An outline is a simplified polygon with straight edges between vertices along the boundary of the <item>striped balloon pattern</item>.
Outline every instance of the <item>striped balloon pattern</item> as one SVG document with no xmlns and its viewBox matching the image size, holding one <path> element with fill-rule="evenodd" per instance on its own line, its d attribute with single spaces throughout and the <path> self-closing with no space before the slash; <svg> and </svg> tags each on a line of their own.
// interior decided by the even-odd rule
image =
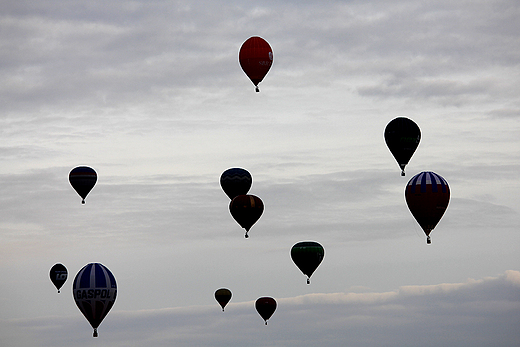
<svg viewBox="0 0 520 347">
<path fill-rule="evenodd" d="M 447 181 L 439 175 L 433 172 L 426 171 L 416 175 L 409 181 L 405 190 L 405 198 L 410 211 L 425 233 L 427 237 L 427 243 L 431 243 L 430 234 L 444 214 L 448 206 L 450 198 L 450 190 Z"/>
<path fill-rule="evenodd" d="M 71 185 L 82 198 L 82 204 L 85 204 L 85 199 L 96 183 L 97 181 L 97 175 L 95 170 L 89 167 L 84 166 L 80 166 L 73 169 L 69 174 L 69 181 Z"/>
<path fill-rule="evenodd" d="M 94 330 L 94 337 L 98 337 L 97 329 L 114 304 L 116 299 L 117 291 L 117 286 L 115 278 L 108 268 L 99 263 L 90 263 L 83 267 L 77 274 L 73 282 L 73 296 L 77 306 L 91 325 Z"/>
</svg>

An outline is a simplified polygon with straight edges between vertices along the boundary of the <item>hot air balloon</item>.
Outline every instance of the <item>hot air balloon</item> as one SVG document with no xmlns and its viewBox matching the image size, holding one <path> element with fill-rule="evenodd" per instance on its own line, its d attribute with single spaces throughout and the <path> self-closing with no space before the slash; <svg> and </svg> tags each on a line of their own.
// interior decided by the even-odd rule
<svg viewBox="0 0 520 347">
<path fill-rule="evenodd" d="M 292 247 L 291 252 L 291 257 L 294 262 L 299 269 L 307 276 L 307 284 L 310 284 L 310 278 L 313 273 L 323 260 L 324 256 L 324 249 L 319 243 L 312 241 L 302 241 L 304 242 L 299 242 Z"/>
<path fill-rule="evenodd" d="M 78 272 L 73 283 L 73 296 L 77 306 L 94 329 L 93 337 L 98 337 L 97 329 L 114 304 L 117 293 L 117 287 L 115 278 L 108 268 L 99 263 L 89 263 Z"/>
<path fill-rule="evenodd" d="M 399 117 L 394 119 L 386 126 L 384 134 L 386 144 L 398 163 L 402 171 L 400 176 L 405 176 L 404 168 L 408 163 L 419 144 L 421 136 L 420 130 L 417 124 L 413 121 L 404 117 Z"/>
<path fill-rule="evenodd" d="M 262 201 L 259 197 L 252 195 L 237 195 L 231 202 L 229 208 L 231 214 L 240 226 L 246 230 L 245 237 L 248 238 L 248 232 L 253 225 L 259 219 L 262 214 L 264 209 L 264 205 Z"/>
<path fill-rule="evenodd" d="M 84 166 L 80 166 L 73 169 L 69 174 L 69 181 L 72 186 L 76 191 L 82 198 L 82 204 L 85 204 L 85 199 L 96 183 L 97 179 L 97 174 L 92 168 Z"/>
<path fill-rule="evenodd" d="M 60 293 L 60 289 L 63 285 L 66 282 L 68 273 L 66 268 L 63 264 L 57 263 L 50 269 L 50 279 L 57 289 L 59 294 Z"/>
<path fill-rule="evenodd" d="M 231 199 L 239 195 L 243 195 L 247 194 L 252 184 L 252 177 L 250 173 L 246 170 L 241 168 L 230 168 L 223 172 L 220 178 L 220 183 L 222 188 L 227 195 Z"/>
<path fill-rule="evenodd" d="M 259 92 L 258 84 L 261 82 L 271 67 L 273 60 L 273 53 L 269 44 L 261 37 L 253 36 L 246 40 L 242 45 L 239 52 L 239 63 L 245 73 L 252 81 L 256 88 L 256 92 Z"/>
<path fill-rule="evenodd" d="M 227 304 L 230 300 L 232 296 L 232 294 L 230 290 L 226 288 L 220 288 L 222 289 L 218 289 L 215 293 L 215 298 L 222 308 L 222 311 L 224 311 L 224 309 Z"/>
<path fill-rule="evenodd" d="M 450 198 L 450 190 L 447 182 L 444 178 L 437 174 L 432 172 L 421 172 L 413 177 L 408 183 L 405 192 L 405 196 L 406 202 L 412 214 L 426 234 L 427 238 L 427 244 L 431 243 L 430 234 L 442 217 L 448 206 Z"/>
<path fill-rule="evenodd" d="M 275 311 L 277 307 L 277 303 L 276 303 L 275 299 L 274 299 L 270 297 L 261 297 L 256 300 L 255 305 L 257 311 L 264 320 L 266 326 L 268 320 L 273 314 Z"/>
</svg>

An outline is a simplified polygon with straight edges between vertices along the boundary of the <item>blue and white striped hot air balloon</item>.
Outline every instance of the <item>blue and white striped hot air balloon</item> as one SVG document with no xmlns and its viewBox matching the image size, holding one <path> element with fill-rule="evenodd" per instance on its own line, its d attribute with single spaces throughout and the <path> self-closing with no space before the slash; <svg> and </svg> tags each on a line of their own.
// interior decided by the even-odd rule
<svg viewBox="0 0 520 347">
<path fill-rule="evenodd" d="M 436 226 L 444 214 L 448 206 L 450 198 L 450 189 L 447 181 L 441 176 L 433 172 L 426 171 L 418 174 L 411 178 L 405 189 L 405 199 L 410 211 L 423 230 L 427 237 L 427 244 L 431 243 L 430 233 Z"/>
<path fill-rule="evenodd" d="M 93 337 L 98 337 L 97 329 L 114 304 L 116 299 L 117 291 L 117 287 L 115 278 L 108 268 L 99 263 L 89 263 L 82 268 L 77 274 L 73 282 L 73 296 L 77 306 L 94 329 Z"/>
</svg>

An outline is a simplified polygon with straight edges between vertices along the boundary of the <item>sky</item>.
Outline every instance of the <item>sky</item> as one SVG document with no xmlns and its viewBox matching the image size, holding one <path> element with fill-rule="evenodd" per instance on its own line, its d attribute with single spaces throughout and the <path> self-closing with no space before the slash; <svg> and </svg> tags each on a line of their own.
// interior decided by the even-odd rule
<svg viewBox="0 0 520 347">
<path fill-rule="evenodd" d="M 520 219 L 520 4 L 513 0 L 465 1 L 178 1 L 0 1 L 0 240 L 0 346 L 316 346 L 520 346 L 520 243 L 517 230 Z M 110 269 L 118 283 L 118 298 L 96 337 L 72 299 L 72 279 L 85 264 L 98 261 Z M 431 246 L 405 204 L 404 189 L 409 179 L 421 171 L 434 171 L 449 182 L 452 197 L 446 213 L 433 232 Z M 250 193 L 261 197 L 266 209 L 245 240 L 243 231 L 228 212 L 229 199 L 219 187 L 220 173 L 231 167 L 246 168 L 254 178 Z M 403 177 L 383 138 L 384 127 L 395 117 L 409 117 L 421 127 L 421 142 Z M 257 92 L 238 64 L 238 49 L 251 36 L 262 36 L 273 47 L 274 63 Z M 325 249 L 325 257 L 308 284 L 290 258 L 291 246 L 305 240 L 318 241 Z M 85 164 L 97 170 L 98 182 L 83 204 L 67 180 L 71 168 Z M 271 295 L 279 306 L 266 327 L 254 308 L 256 298 Z M 49 279 L 49 269 L 57 262 L 67 266 L 70 276 L 59 295 Z M 234 294 L 224 313 L 214 298 L 214 291 L 225 286 Z"/>
</svg>

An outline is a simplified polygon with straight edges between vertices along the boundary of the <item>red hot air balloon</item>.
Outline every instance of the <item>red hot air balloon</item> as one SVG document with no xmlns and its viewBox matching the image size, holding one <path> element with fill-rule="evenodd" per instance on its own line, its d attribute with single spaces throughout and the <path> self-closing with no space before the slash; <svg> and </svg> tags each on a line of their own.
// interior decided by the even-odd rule
<svg viewBox="0 0 520 347">
<path fill-rule="evenodd" d="M 259 92 L 258 84 L 261 82 L 272 66 L 273 58 L 273 53 L 269 44 L 261 37 L 253 36 L 246 40 L 242 45 L 239 52 L 239 63 L 245 73 L 252 81 L 256 88 L 256 92 Z"/>
<path fill-rule="evenodd" d="M 94 330 L 93 337 L 98 337 L 97 329 L 105 317 L 109 312 L 115 302 L 117 293 L 117 287 L 115 278 L 108 268 L 99 263 L 91 263 L 84 266 L 77 274 L 73 282 L 73 296 L 77 306 L 91 325 Z"/>
<path fill-rule="evenodd" d="M 229 208 L 231 214 L 240 226 L 246 230 L 245 237 L 248 238 L 248 232 L 250 229 L 256 222 L 262 214 L 264 209 L 264 205 L 262 201 L 259 197 L 252 195 L 237 195 L 231 202 Z"/>
<path fill-rule="evenodd" d="M 275 311 L 277 307 L 277 303 L 276 303 L 275 299 L 274 299 L 270 297 L 261 297 L 257 299 L 255 303 L 255 307 L 257 311 L 264 320 L 266 326 L 268 321 Z"/>
<path fill-rule="evenodd" d="M 226 288 L 219 288 L 215 293 L 215 298 L 222 308 L 222 311 L 224 311 L 224 309 L 228 302 L 231 300 L 232 294 L 230 290 Z"/>
<path fill-rule="evenodd" d="M 80 166 L 73 169 L 69 174 L 69 181 L 71 185 L 82 198 L 82 204 L 85 204 L 85 199 L 96 183 L 97 181 L 97 175 L 94 169 L 84 166 Z"/>
<path fill-rule="evenodd" d="M 421 172 L 413 177 L 408 183 L 405 192 L 405 199 L 410 211 L 425 233 L 427 237 L 427 244 L 431 244 L 430 234 L 442 217 L 448 206 L 450 198 L 450 190 L 447 182 L 444 178 L 437 174 L 432 172 Z"/>
</svg>

